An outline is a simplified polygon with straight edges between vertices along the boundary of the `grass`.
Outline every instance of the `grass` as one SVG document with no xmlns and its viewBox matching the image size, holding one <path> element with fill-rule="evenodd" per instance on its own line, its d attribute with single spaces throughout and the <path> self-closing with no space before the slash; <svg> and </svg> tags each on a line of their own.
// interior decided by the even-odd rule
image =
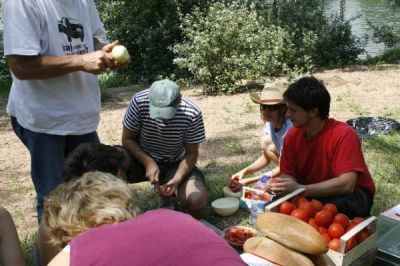
<svg viewBox="0 0 400 266">
<path fill-rule="evenodd" d="M 112 98 L 112 88 L 126 86 L 130 85 L 134 83 L 134 81 L 129 74 L 117 72 L 118 71 L 107 71 L 99 76 L 99 81 L 101 93 L 101 102 L 104 102 L 111 98 Z"/>
<path fill-rule="evenodd" d="M 367 164 L 376 184 L 377 191 L 374 204 L 372 211 L 372 215 L 377 215 L 382 212 L 399 203 L 400 201 L 400 175 L 399 177 L 400 169 L 400 133 L 398 132 L 390 135 L 380 136 L 363 140 L 363 146 L 364 154 Z"/>
<path fill-rule="evenodd" d="M 239 141 L 238 139 L 232 139 L 227 142 L 227 146 L 232 153 L 236 155 L 241 155 L 246 153 L 245 149 L 243 147 Z"/>
<path fill-rule="evenodd" d="M 10 90 L 12 82 L 12 80 L 8 78 L 3 78 L 1 79 L 0 80 L 0 96 L 3 97 L 8 97 Z"/>
<path fill-rule="evenodd" d="M 362 141 L 362 147 L 367 164 L 376 184 L 377 192 L 371 214 L 376 216 L 400 202 L 400 131 L 394 134 L 369 138 Z M 229 183 L 230 176 L 252 162 L 247 161 L 239 162 L 227 168 L 224 175 L 214 179 L 208 180 L 206 185 L 209 193 L 209 203 L 205 209 L 193 215 L 196 219 L 203 219 L 221 229 L 234 225 L 249 225 L 249 211 L 241 209 L 232 216 L 228 217 L 221 217 L 217 215 L 212 211 L 210 203 L 214 200 L 223 196 L 223 187 Z M 134 194 L 138 199 L 139 207 L 144 211 L 156 208 L 158 203 L 151 190 L 151 186 L 147 183 L 134 184 Z M 21 241 L 27 265 L 34 265 L 33 250 L 34 243 L 36 242 L 36 235 L 32 234 Z M 218 166 L 215 162 L 211 162 L 202 169 L 206 176 L 211 175 Z"/>
<path fill-rule="evenodd" d="M 21 241 L 22 248 L 24 257 L 25 258 L 26 266 L 33 266 L 35 265 L 34 252 L 34 246 L 37 241 L 36 233 L 34 233 L 27 236 L 23 239 Z"/>
<path fill-rule="evenodd" d="M 395 48 L 387 51 L 383 54 L 372 58 L 368 58 L 360 61 L 360 64 L 369 65 L 374 65 L 378 66 L 383 64 L 398 63 L 400 60 L 400 48 Z"/>
<path fill-rule="evenodd" d="M 377 192 L 371 214 L 376 216 L 400 202 L 400 131 L 393 134 L 365 139 L 362 142 L 362 147 L 367 164 L 376 184 Z M 236 161 L 230 166 L 226 168 L 223 176 L 216 177 L 216 173 L 220 167 L 214 160 L 206 165 L 202 169 L 206 176 L 211 176 L 215 177 L 207 181 L 207 186 L 209 193 L 209 203 L 218 198 L 223 197 L 223 187 L 229 183 L 229 179 L 231 175 L 250 163 L 249 161 Z M 196 218 L 205 220 L 221 229 L 235 224 L 248 225 L 249 212 L 245 210 L 241 209 L 231 217 L 221 217 L 216 215 L 211 209 L 210 203 L 206 208 L 199 213 L 193 214 Z M 104 101 L 112 92 L 109 88 L 131 84 L 130 76 L 114 72 L 110 72 L 99 77 Z M 135 184 L 134 194 L 138 199 L 139 207 L 144 211 L 156 208 L 158 203 L 151 190 L 151 186 L 145 183 Z M 27 265 L 34 265 L 33 252 L 33 247 L 36 240 L 36 234 L 32 233 L 21 240 Z M 337 97 L 337 100 L 344 109 L 350 109 L 354 112 L 360 115 L 364 115 L 369 112 L 366 107 L 355 104 L 347 104 L 342 100 L 352 92 L 348 91 Z M 230 153 L 236 155 L 242 154 L 246 152 L 240 143 L 240 139 L 225 139 L 226 146 Z M 385 109 L 382 116 L 399 117 L 400 111 L 400 107 L 396 109 Z M 395 61 L 400 59 L 400 50 L 382 56 L 382 58 L 388 57 Z M 0 83 L 0 95 L 8 95 L 7 83 Z M 379 64 L 384 61 L 381 59 L 373 59 L 376 61 L 366 59 L 365 64 Z M 254 110 L 252 105 L 246 103 L 243 112 L 251 112 Z M 248 123 L 244 126 L 249 129 L 257 127 L 257 123 Z M 231 124 L 236 122 L 229 118 L 225 118 L 224 123 Z M 229 108 L 224 107 L 229 114 Z"/>
</svg>

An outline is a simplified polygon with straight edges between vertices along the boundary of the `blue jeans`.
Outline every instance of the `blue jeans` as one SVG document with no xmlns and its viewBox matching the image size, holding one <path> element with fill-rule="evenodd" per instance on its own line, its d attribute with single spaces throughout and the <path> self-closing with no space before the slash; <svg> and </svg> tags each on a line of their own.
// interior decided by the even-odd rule
<svg viewBox="0 0 400 266">
<path fill-rule="evenodd" d="M 63 169 L 64 159 L 69 153 L 71 151 L 80 144 L 86 142 L 99 143 L 98 133 L 94 132 L 82 135 L 66 135 L 68 136 L 45 134 L 47 133 L 37 133 L 24 128 L 20 125 L 15 117 L 11 117 L 11 121 L 14 132 L 28 149 L 31 157 L 31 176 L 37 195 L 37 207 L 38 221 L 40 224 L 43 208 L 43 203 L 44 199 L 52 189 L 62 182 L 63 178 Z"/>
</svg>

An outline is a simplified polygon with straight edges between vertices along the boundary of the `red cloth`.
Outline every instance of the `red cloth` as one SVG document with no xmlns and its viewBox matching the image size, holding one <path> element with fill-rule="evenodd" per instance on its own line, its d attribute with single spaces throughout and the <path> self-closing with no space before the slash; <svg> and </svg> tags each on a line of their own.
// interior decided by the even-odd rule
<svg viewBox="0 0 400 266">
<path fill-rule="evenodd" d="M 70 261 L 72 266 L 98 265 L 129 266 L 152 266 L 167 265 L 176 266 L 183 265 L 198 266 L 202 265 L 233 266 L 246 265 L 241 259 L 238 253 L 213 231 L 187 214 L 164 209 L 149 211 L 133 219 L 117 224 L 104 225 L 97 228 L 90 229 L 81 235 L 72 240 L 70 244 L 71 248 Z"/>
<path fill-rule="evenodd" d="M 375 193 L 375 186 L 364 159 L 361 148 L 361 143 L 358 137 L 352 128 L 345 123 L 337 121 L 329 118 L 320 133 L 315 137 L 309 141 L 305 139 L 305 132 L 303 129 L 292 127 L 287 134 L 285 140 L 280 162 L 281 173 L 295 177 L 301 184 L 315 184 L 339 176 L 344 173 L 355 171 L 358 175 L 356 186 L 364 188 L 374 197 Z"/>
</svg>

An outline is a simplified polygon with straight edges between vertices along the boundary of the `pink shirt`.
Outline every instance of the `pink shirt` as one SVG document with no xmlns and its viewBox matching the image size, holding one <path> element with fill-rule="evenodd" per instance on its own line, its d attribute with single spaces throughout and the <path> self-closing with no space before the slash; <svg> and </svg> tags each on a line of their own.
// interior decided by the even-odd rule
<svg viewBox="0 0 400 266">
<path fill-rule="evenodd" d="M 71 248 L 70 261 L 72 266 L 77 265 L 81 266 L 88 265 L 138 266 L 183 265 L 198 266 L 202 265 L 211 266 L 227 266 L 246 265 L 241 259 L 238 253 L 213 231 L 187 214 L 165 209 L 158 209 L 144 213 L 136 218 L 117 224 L 110 224 L 91 229 L 72 240 L 70 244 Z"/>
</svg>

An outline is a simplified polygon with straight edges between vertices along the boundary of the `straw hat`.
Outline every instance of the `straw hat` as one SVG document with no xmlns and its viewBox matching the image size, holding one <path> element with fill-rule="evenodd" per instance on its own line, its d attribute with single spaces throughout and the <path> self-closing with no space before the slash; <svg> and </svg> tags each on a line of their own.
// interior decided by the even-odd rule
<svg viewBox="0 0 400 266">
<path fill-rule="evenodd" d="M 286 88 L 287 83 L 281 82 L 275 82 L 273 83 L 266 83 L 261 93 L 250 93 L 250 97 L 253 102 L 258 104 L 267 105 L 275 105 L 284 103 L 283 96 L 283 92 Z"/>
</svg>

